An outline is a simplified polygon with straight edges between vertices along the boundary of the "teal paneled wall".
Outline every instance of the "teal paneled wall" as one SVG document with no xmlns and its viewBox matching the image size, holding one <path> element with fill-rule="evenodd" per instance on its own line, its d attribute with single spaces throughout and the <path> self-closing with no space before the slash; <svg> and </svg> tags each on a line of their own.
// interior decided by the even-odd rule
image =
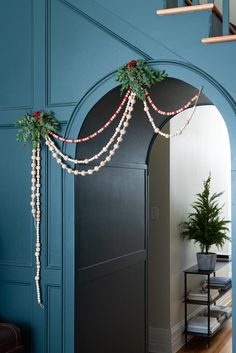
<svg viewBox="0 0 236 353">
<path fill-rule="evenodd" d="M 0 80 L 1 84 L 0 91 L 0 107 L 7 107 L 11 108 L 20 107 L 27 107 L 32 105 L 33 95 L 33 20 L 33 2 L 26 0 L 19 1 L 9 0 L 2 0 L 0 5 L 1 7 L 0 15 L 1 29 L 0 37 L 1 49 L 1 59 Z"/>
<path fill-rule="evenodd" d="M 70 175 L 64 175 L 44 149 L 42 164 L 42 287 L 45 310 L 40 309 L 36 302 L 34 279 L 34 252 L 35 234 L 30 212 L 30 146 L 16 143 L 14 122 L 28 111 L 44 109 L 53 110 L 62 123 L 63 131 L 72 136 L 76 137 L 87 113 L 104 94 L 116 85 L 112 72 L 122 64 L 134 58 L 145 58 L 157 60 L 152 64 L 160 68 L 164 68 L 174 77 L 182 79 L 198 87 L 204 84 L 204 92 L 219 108 L 227 122 L 232 144 L 232 167 L 236 171 L 235 114 L 235 44 L 231 43 L 208 46 L 201 45 L 200 38 L 209 34 L 211 15 L 206 13 L 158 18 L 155 14 L 155 9 L 162 7 L 162 1 L 123 1 L 115 2 L 103 0 L 66 0 L 2 0 L 0 4 L 0 40 L 1 46 L 0 67 L 0 158 L 2 167 L 0 174 L 0 313 L 1 319 L 16 322 L 23 330 L 26 353 L 73 353 L 74 326 L 73 322 L 74 256 L 74 178 Z M 235 190 L 233 190 L 233 212 L 235 208 Z M 68 152 L 75 154 L 73 147 L 69 145 Z"/>
<path fill-rule="evenodd" d="M 117 39 L 84 17 L 75 9 L 68 6 L 62 1 L 55 0 L 50 2 L 49 12 L 48 51 L 48 85 L 49 89 L 48 94 L 48 101 L 49 105 L 61 104 L 76 104 L 81 97 L 100 79 L 107 75 L 111 71 L 116 70 L 116 62 L 123 62 L 125 56 L 128 58 L 134 55 L 133 51 L 129 48 L 125 46 Z M 106 55 L 101 48 L 106 48 Z"/>
</svg>

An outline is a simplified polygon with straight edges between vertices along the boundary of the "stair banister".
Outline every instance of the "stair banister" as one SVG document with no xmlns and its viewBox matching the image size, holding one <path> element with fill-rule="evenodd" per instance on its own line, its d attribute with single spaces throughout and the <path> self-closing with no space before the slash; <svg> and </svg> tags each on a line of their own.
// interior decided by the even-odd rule
<svg viewBox="0 0 236 353">
<path fill-rule="evenodd" d="M 224 36 L 229 35 L 229 29 L 230 17 L 229 0 L 222 0 L 223 2 L 223 7 L 222 5 L 223 11 L 223 22 L 222 33 Z"/>
<path fill-rule="evenodd" d="M 230 41 L 236 41 L 236 32 L 235 28 L 231 25 L 230 20 L 230 0 L 221 0 L 221 5 L 218 9 L 218 2 L 215 0 L 163 0 L 163 8 L 156 12 L 158 16 L 188 13 L 194 12 L 207 11 L 211 10 L 218 18 L 222 23 L 222 27 L 218 36 L 216 35 L 212 37 L 204 38 L 201 39 L 202 43 L 214 43 Z"/>
</svg>

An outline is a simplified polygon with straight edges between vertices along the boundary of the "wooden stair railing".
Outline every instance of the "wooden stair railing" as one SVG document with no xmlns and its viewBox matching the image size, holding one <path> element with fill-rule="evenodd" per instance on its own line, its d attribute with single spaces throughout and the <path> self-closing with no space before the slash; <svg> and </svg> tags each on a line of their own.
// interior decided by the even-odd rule
<svg viewBox="0 0 236 353">
<path fill-rule="evenodd" d="M 208 4 L 200 4 L 198 0 L 177 0 L 178 7 L 161 9 L 156 12 L 158 16 L 171 15 L 176 14 L 196 12 L 209 10 L 213 12 L 219 19 L 222 23 L 222 36 L 215 36 L 206 38 L 202 38 L 201 42 L 205 44 L 224 42 L 232 41 L 236 41 L 236 31 L 234 27 L 230 23 L 229 16 L 230 18 L 229 5 L 229 0 L 222 0 L 223 15 L 214 3 L 214 1 L 208 0 Z M 167 0 L 166 1 L 167 6 Z"/>
<path fill-rule="evenodd" d="M 219 36 L 203 38 L 201 40 L 202 43 L 206 44 L 210 44 L 223 42 L 236 41 L 236 34 L 230 34 L 232 35 L 223 36 Z"/>
<path fill-rule="evenodd" d="M 174 8 L 169 8 L 157 10 L 157 12 L 156 12 L 158 16 L 170 15 L 174 14 L 187 13 L 203 11 L 209 10 L 213 10 L 214 6 L 213 2 L 212 4 L 208 3 L 210 4 L 194 5 L 181 6 Z"/>
</svg>

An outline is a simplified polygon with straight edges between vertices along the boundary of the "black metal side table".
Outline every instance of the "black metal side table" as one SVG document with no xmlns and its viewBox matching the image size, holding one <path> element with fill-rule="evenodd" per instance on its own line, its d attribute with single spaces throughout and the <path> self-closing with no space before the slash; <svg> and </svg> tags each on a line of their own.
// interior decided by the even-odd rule
<svg viewBox="0 0 236 353">
<path fill-rule="evenodd" d="M 216 272 L 225 266 L 229 264 L 229 262 L 216 262 L 215 270 L 205 271 L 199 270 L 197 265 L 191 267 L 183 271 L 184 273 L 184 294 L 185 316 L 185 328 L 184 332 L 185 336 L 185 344 L 187 347 L 187 340 L 188 336 L 200 336 L 208 338 L 208 347 L 210 343 L 210 340 L 215 334 L 217 332 L 221 329 L 222 325 L 226 322 L 228 318 L 225 319 L 221 324 L 219 328 L 212 333 L 210 329 L 210 308 L 212 304 L 216 304 L 216 301 L 226 294 L 231 288 L 231 285 L 225 290 L 221 290 L 218 296 L 212 300 L 210 296 L 210 280 L 211 276 L 215 276 Z M 208 332 L 204 333 L 196 332 L 188 330 L 188 304 L 203 305 L 207 306 L 208 314 L 207 316 L 208 320 Z M 199 300 L 193 300 L 188 298 L 188 285 L 187 283 L 188 279 L 188 275 L 205 275 L 207 278 L 207 301 Z"/>
</svg>

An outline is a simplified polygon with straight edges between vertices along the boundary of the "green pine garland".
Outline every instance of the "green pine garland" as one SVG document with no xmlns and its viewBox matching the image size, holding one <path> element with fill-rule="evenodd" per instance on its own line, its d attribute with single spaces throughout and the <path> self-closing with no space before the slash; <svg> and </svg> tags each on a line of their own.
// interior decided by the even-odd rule
<svg viewBox="0 0 236 353">
<path fill-rule="evenodd" d="M 163 81 L 167 76 L 166 72 L 155 70 L 147 65 L 145 60 L 131 60 L 129 63 L 122 66 L 117 70 L 116 80 L 121 83 L 121 92 L 130 88 L 136 95 L 136 97 L 143 101 L 145 98 L 145 89 L 150 87 L 155 83 Z M 22 118 L 16 122 L 15 126 L 19 128 L 17 135 L 17 141 L 22 142 L 31 141 L 33 148 L 37 148 L 38 143 L 40 143 L 41 137 L 45 138 L 48 134 L 49 130 L 54 131 L 58 130 L 60 127 L 59 121 L 55 118 L 54 113 L 41 111 L 41 112 L 28 113 Z"/>
<path fill-rule="evenodd" d="M 147 65 L 145 60 L 133 60 L 126 64 L 120 67 L 117 71 L 116 80 L 121 83 L 121 92 L 131 87 L 132 91 L 137 95 L 135 96 L 143 101 L 145 98 L 145 89 L 150 87 L 155 83 L 163 81 L 167 76 L 166 72 L 164 70 L 162 71 L 155 70 Z"/>
<path fill-rule="evenodd" d="M 15 126 L 19 128 L 17 135 L 17 141 L 22 142 L 31 141 L 33 148 L 36 148 L 38 143 L 40 143 L 41 137 L 45 138 L 48 134 L 48 130 L 54 131 L 58 130 L 60 127 L 59 121 L 55 118 L 54 113 L 50 112 L 46 112 L 40 111 L 42 112 L 28 113 L 22 118 L 15 123 Z"/>
</svg>

